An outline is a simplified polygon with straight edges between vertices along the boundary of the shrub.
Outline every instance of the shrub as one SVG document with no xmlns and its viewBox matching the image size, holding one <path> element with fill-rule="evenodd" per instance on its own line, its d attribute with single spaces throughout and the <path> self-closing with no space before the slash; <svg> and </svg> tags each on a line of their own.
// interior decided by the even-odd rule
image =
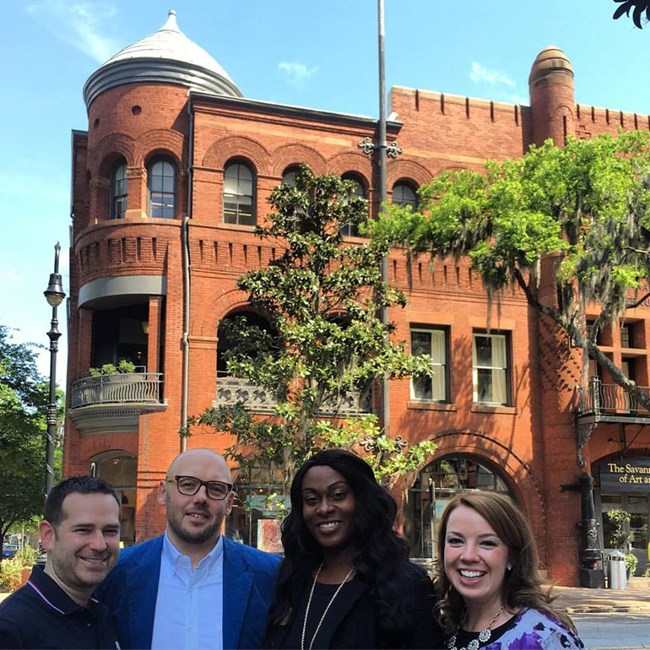
<svg viewBox="0 0 650 650">
<path fill-rule="evenodd" d="M 630 513 L 619 509 L 614 509 L 607 512 L 606 514 L 613 527 L 609 541 L 610 546 L 627 552 L 630 548 L 631 536 L 629 529 L 629 524 L 631 517 Z"/>
<path fill-rule="evenodd" d="M 632 553 L 627 553 L 625 556 L 625 561 L 627 577 L 628 581 L 635 574 L 638 562 L 638 558 Z"/>
<path fill-rule="evenodd" d="M 31 568 L 35 562 L 38 554 L 37 550 L 27 545 L 20 549 L 12 559 L 3 560 L 0 564 L 0 588 L 7 591 L 13 591 L 19 587 L 22 582 L 23 570 Z"/>
</svg>

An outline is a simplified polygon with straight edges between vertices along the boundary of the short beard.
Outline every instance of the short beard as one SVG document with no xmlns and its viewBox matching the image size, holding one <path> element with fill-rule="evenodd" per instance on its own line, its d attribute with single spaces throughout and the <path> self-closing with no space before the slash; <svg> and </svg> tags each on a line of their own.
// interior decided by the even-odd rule
<svg viewBox="0 0 650 650">
<path fill-rule="evenodd" d="M 219 518 L 215 520 L 214 524 L 202 530 L 198 530 L 195 532 L 184 530 L 181 523 L 177 522 L 172 515 L 173 511 L 170 503 L 169 496 L 166 500 L 167 512 L 167 524 L 176 536 L 180 540 L 188 544 L 195 544 L 200 545 L 212 539 L 217 539 L 221 529 L 222 522 Z"/>
</svg>

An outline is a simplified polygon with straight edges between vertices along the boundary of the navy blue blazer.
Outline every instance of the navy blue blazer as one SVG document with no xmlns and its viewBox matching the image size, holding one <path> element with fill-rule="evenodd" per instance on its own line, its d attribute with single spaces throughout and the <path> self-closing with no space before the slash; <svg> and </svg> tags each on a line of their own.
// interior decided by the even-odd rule
<svg viewBox="0 0 650 650">
<path fill-rule="evenodd" d="M 274 599 L 277 573 L 281 558 L 248 546 L 234 542 L 224 536 L 223 563 L 224 585 L 223 612 L 223 650 L 231 650 L 261 648 L 265 635 L 268 608 Z M 163 540 L 162 536 L 123 550 L 119 562 L 96 591 L 96 597 L 109 607 L 114 616 L 120 642 L 122 648 L 141 649 L 151 648 L 155 608 L 157 597 Z"/>
</svg>

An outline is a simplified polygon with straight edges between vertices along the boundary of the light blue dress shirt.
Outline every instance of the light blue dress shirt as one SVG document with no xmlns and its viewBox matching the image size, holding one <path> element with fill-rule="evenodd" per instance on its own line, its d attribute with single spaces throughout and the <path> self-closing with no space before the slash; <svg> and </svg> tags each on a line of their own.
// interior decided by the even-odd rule
<svg viewBox="0 0 650 650">
<path fill-rule="evenodd" d="M 165 532 L 161 560 L 160 577 L 155 612 L 152 643 L 153 650 L 173 649 L 196 650 L 223 650 L 223 627 L 222 623 L 223 601 L 223 544 L 221 536 L 213 549 L 200 562 L 196 568 L 192 568 L 191 559 L 176 548 Z"/>
</svg>

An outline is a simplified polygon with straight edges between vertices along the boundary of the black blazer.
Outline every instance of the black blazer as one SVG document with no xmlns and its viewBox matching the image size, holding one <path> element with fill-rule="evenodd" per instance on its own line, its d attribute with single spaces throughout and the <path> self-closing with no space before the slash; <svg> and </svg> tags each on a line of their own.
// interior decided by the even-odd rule
<svg viewBox="0 0 650 650">
<path fill-rule="evenodd" d="M 335 612 L 328 612 L 327 627 L 334 630 L 330 647 L 334 649 L 439 649 L 445 647 L 443 633 L 433 615 L 435 597 L 432 583 L 426 571 L 413 564 L 407 563 L 398 580 L 398 592 L 401 598 L 406 599 L 405 610 L 411 612 L 412 621 L 402 629 L 387 633 L 378 627 L 376 603 L 367 586 L 360 579 L 354 580 L 349 587 L 348 607 L 338 613 L 334 619 Z M 269 649 L 280 649 L 285 648 L 284 642 L 293 622 L 295 612 L 305 585 L 300 585 L 292 595 L 293 612 L 284 625 L 269 624 L 265 645 Z"/>
</svg>

